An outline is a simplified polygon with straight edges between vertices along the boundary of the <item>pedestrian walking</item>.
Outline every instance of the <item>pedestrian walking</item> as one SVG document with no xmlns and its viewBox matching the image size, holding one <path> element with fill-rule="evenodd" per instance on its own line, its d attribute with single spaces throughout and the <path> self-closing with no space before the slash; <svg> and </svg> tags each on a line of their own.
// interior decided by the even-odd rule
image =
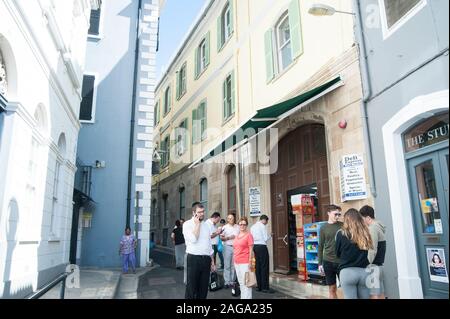
<svg viewBox="0 0 450 319">
<path fill-rule="evenodd" d="M 236 274 L 234 266 L 234 262 L 233 257 L 234 253 L 233 242 L 235 238 L 239 233 L 239 227 L 235 223 L 235 218 L 234 214 L 228 214 L 227 219 L 227 223 L 224 227 L 221 235 L 221 239 L 224 245 L 223 247 L 224 251 L 223 253 L 225 266 L 224 269 L 224 274 L 225 288 L 229 288 L 235 284 L 236 280 Z"/>
<path fill-rule="evenodd" d="M 268 221 L 269 219 L 267 215 L 261 215 L 260 220 L 253 225 L 250 230 L 254 240 L 254 244 L 253 249 L 255 257 L 256 263 L 256 268 L 257 290 L 266 293 L 274 293 L 274 290 L 269 288 L 269 255 L 267 246 L 267 242 L 272 238 L 268 235 L 267 228 Z"/>
<path fill-rule="evenodd" d="M 131 227 L 126 227 L 125 231 L 125 235 L 123 235 L 120 242 L 119 253 L 122 257 L 123 268 L 122 266 L 123 275 L 128 273 L 129 265 L 130 263 L 133 273 L 137 272 L 136 271 L 136 265 L 135 250 L 137 246 L 137 241 L 134 235 L 131 234 Z"/>
<path fill-rule="evenodd" d="M 379 221 L 375 219 L 375 213 L 373 207 L 365 205 L 359 211 L 369 229 L 373 245 L 373 249 L 369 250 L 368 255 L 369 262 L 371 263 L 370 268 L 370 280 L 371 278 L 370 287 L 370 291 L 371 299 L 385 299 L 384 290 L 383 266 L 385 258 L 386 248 L 386 227 Z"/>
<path fill-rule="evenodd" d="M 187 281 L 185 295 L 185 299 L 206 299 L 207 296 L 210 272 L 216 270 L 213 258 L 213 252 L 211 240 L 211 228 L 205 223 L 204 219 L 205 210 L 203 205 L 196 201 L 192 206 L 193 217 L 184 223 L 183 228 L 183 234 L 186 242 L 187 262 Z"/>
<path fill-rule="evenodd" d="M 237 278 L 240 286 L 241 292 L 241 299 L 252 299 L 252 288 L 247 286 L 245 280 L 245 276 L 247 272 L 254 272 L 254 269 L 252 267 L 252 263 L 254 239 L 251 233 L 248 229 L 248 221 L 246 217 L 241 217 L 238 223 L 239 233 L 233 241 L 234 255 L 234 266 L 236 270 Z"/>
<path fill-rule="evenodd" d="M 324 225 L 320 228 L 319 237 L 318 257 L 319 271 L 325 275 L 325 280 L 329 290 L 329 299 L 337 299 L 337 289 L 336 280 L 339 275 L 339 259 L 336 255 L 336 233 L 343 227 L 343 223 L 339 221 L 341 214 L 341 208 L 336 205 L 330 205 L 326 208 L 328 216 L 328 223 Z"/>
<path fill-rule="evenodd" d="M 218 239 L 218 247 L 217 247 L 219 259 L 220 259 L 220 268 L 218 269 L 224 270 L 224 266 L 223 247 L 223 243 L 219 234 Z M 221 219 L 219 228 L 221 229 L 221 232 L 223 232 L 223 228 L 225 225 L 226 224 L 225 219 Z"/>
<path fill-rule="evenodd" d="M 182 270 L 184 267 L 184 258 L 186 249 L 185 240 L 182 231 L 182 225 L 180 220 L 176 220 L 175 225 L 175 227 L 172 232 L 171 235 L 175 250 L 176 268 L 177 269 Z"/>
<path fill-rule="evenodd" d="M 373 249 L 372 241 L 369 230 L 365 223 L 360 213 L 355 209 L 349 209 L 345 214 L 342 229 L 337 232 L 336 237 L 336 255 L 340 260 L 339 268 L 340 274 L 340 280 L 345 299 L 369 299 L 370 293 L 367 283 L 368 273 L 366 268 L 369 264 L 368 257 L 368 253 L 369 249 Z"/>
</svg>

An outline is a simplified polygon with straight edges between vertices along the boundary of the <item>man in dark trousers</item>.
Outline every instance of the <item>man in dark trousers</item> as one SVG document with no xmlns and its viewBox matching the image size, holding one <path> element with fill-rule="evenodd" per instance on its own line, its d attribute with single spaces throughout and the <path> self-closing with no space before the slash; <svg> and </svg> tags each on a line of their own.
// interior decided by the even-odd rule
<svg viewBox="0 0 450 319">
<path fill-rule="evenodd" d="M 193 217 L 183 224 L 183 233 L 186 245 L 187 261 L 187 281 L 185 295 L 185 299 L 206 299 L 207 295 L 210 275 L 210 272 L 216 270 L 213 258 L 213 250 L 211 240 L 211 228 L 205 222 L 205 210 L 203 205 L 196 201 L 192 206 Z"/>
<path fill-rule="evenodd" d="M 251 227 L 251 233 L 254 240 L 254 244 L 253 248 L 255 256 L 256 262 L 256 272 L 257 284 L 258 286 L 257 290 L 265 293 L 274 293 L 274 290 L 269 288 L 269 256 L 267 246 L 267 242 L 270 238 L 267 232 L 266 226 L 268 222 L 268 216 L 264 215 L 260 215 L 260 220 Z"/>
<path fill-rule="evenodd" d="M 320 272 L 325 274 L 326 283 L 329 287 L 329 299 L 337 299 L 337 292 L 336 279 L 339 274 L 339 259 L 336 255 L 335 249 L 336 245 L 336 240 L 335 240 L 337 231 L 341 229 L 343 223 L 338 220 L 341 215 L 341 207 L 334 205 L 330 205 L 327 207 L 328 223 L 320 228 L 319 238 L 318 257 L 319 268 Z"/>
</svg>

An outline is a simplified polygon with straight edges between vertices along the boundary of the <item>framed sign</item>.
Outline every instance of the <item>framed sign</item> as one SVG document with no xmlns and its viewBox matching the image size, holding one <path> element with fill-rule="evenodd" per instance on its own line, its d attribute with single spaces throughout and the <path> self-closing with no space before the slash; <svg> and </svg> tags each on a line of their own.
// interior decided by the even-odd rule
<svg viewBox="0 0 450 319">
<path fill-rule="evenodd" d="M 249 190 L 249 198 L 250 216 L 260 216 L 261 214 L 261 194 L 260 187 L 250 187 Z"/>
</svg>

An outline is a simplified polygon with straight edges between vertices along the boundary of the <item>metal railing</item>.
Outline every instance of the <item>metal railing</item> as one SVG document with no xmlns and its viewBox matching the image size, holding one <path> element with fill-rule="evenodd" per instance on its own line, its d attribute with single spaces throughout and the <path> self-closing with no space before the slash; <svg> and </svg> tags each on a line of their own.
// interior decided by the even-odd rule
<svg viewBox="0 0 450 319">
<path fill-rule="evenodd" d="M 64 299 L 65 295 L 66 279 L 69 275 L 73 273 L 73 269 L 71 272 L 65 272 L 61 274 L 52 281 L 48 283 L 38 290 L 26 298 L 29 299 L 37 299 L 41 297 L 54 287 L 60 282 L 61 282 L 60 297 L 59 299 Z"/>
</svg>

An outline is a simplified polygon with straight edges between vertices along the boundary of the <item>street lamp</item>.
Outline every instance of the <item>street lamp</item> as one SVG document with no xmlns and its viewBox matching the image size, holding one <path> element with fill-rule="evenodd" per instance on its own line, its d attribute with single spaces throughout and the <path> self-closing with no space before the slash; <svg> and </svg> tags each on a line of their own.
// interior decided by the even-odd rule
<svg viewBox="0 0 450 319">
<path fill-rule="evenodd" d="M 312 5 L 308 11 L 309 14 L 317 16 L 330 16 L 335 14 L 336 13 L 340 13 L 344 14 L 355 15 L 355 13 L 343 11 L 336 10 L 336 9 L 330 6 L 323 4 L 317 3 Z"/>
</svg>

